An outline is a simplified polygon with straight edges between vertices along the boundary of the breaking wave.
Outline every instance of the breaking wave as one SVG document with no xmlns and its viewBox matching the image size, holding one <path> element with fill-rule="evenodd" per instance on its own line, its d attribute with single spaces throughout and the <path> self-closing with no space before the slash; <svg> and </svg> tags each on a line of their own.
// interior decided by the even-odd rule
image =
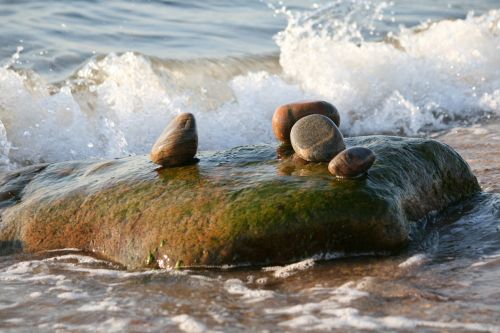
<svg viewBox="0 0 500 333">
<path fill-rule="evenodd" d="M 42 162 L 53 162 L 72 159 L 107 158 L 147 153 L 159 134 L 170 120 L 180 112 L 193 112 L 197 118 L 200 150 L 222 149 L 238 145 L 273 142 L 271 119 L 275 107 L 282 103 L 309 98 L 325 99 L 336 105 L 342 116 L 341 130 L 348 135 L 390 133 L 415 136 L 460 125 L 475 123 L 500 114 L 500 10 L 493 10 L 480 16 L 469 14 L 465 19 L 430 22 L 411 28 L 401 28 L 395 32 L 384 32 L 380 26 L 387 18 L 383 15 L 388 5 L 384 3 L 371 7 L 361 3 L 347 10 L 335 3 L 306 12 L 281 11 L 288 17 L 288 26 L 274 38 L 280 49 L 280 54 L 221 59 L 166 60 L 135 53 L 109 54 L 90 59 L 63 82 L 46 82 L 43 77 L 32 71 L 15 69 L 15 61 L 23 55 L 20 48 L 11 58 L 0 61 L 0 164 L 5 167 Z"/>
</svg>

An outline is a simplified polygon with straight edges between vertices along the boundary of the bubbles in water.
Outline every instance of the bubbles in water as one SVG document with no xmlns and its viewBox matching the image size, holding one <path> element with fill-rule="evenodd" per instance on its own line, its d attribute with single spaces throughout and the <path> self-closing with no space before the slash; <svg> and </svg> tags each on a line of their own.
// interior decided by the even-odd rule
<svg viewBox="0 0 500 333">
<path fill-rule="evenodd" d="M 17 63 L 20 58 L 21 52 L 25 51 L 23 46 L 17 46 L 16 51 L 11 57 L 2 67 L 4 69 L 6 69 Z M 23 40 L 19 41 L 22 42 L 22 41 Z"/>
<path fill-rule="evenodd" d="M 464 20 L 446 21 L 428 23 L 411 30 L 403 28 L 399 34 L 394 34 L 381 41 L 364 40 L 364 32 L 373 26 L 372 20 L 359 21 L 348 15 L 341 19 L 323 20 L 324 14 L 336 16 L 336 6 L 323 8 L 311 13 L 300 13 L 291 17 L 287 28 L 275 38 L 281 49 L 280 62 L 288 79 L 299 83 L 303 90 L 334 102 L 339 108 L 344 119 L 343 128 L 350 135 L 387 132 L 411 135 L 418 135 L 430 130 L 438 130 L 463 121 L 471 121 L 487 112 L 498 114 L 499 108 L 491 108 L 495 103 L 481 101 L 495 93 L 500 83 L 498 48 L 500 37 L 498 27 L 492 24 L 500 18 L 500 12 L 494 10 L 480 17 L 469 16 Z M 377 16 L 378 9 L 372 13 Z"/>
<path fill-rule="evenodd" d="M 391 3 L 374 3 L 359 0 L 345 4 L 335 1 L 307 12 L 292 12 L 285 8 L 280 11 L 288 16 L 288 27 L 275 37 L 280 49 L 279 68 L 276 61 L 267 62 L 249 58 L 220 60 L 218 65 L 209 60 L 195 60 L 183 63 L 146 57 L 137 53 L 111 54 L 91 59 L 65 82 L 55 85 L 49 84 L 35 73 L 0 67 L 0 163 L 5 166 L 9 161 L 17 164 L 60 161 L 69 159 L 106 158 L 148 153 L 152 144 L 171 119 L 181 112 L 191 112 L 197 117 L 200 150 L 223 149 L 239 145 L 274 142 L 270 121 L 275 108 L 280 104 L 307 98 L 325 99 L 337 106 L 342 116 L 341 130 L 347 135 L 390 133 L 408 135 L 424 135 L 429 132 L 479 120 L 500 114 L 500 60 L 498 48 L 500 44 L 499 11 L 493 10 L 481 16 L 470 15 L 462 20 L 430 22 L 413 29 L 402 28 L 398 33 L 385 34 L 381 26 L 391 19 Z"/>
<path fill-rule="evenodd" d="M 1 121 L 0 122 L 0 166 L 8 166 L 9 164 L 9 154 L 11 146 L 11 145 L 7 138 L 7 133 L 5 127 Z"/>
</svg>

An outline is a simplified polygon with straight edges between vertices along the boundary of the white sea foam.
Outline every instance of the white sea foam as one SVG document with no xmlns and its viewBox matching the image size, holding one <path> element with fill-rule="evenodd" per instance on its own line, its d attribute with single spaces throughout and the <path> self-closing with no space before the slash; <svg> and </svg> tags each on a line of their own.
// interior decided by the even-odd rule
<svg viewBox="0 0 500 333">
<path fill-rule="evenodd" d="M 25 319 L 23 318 L 8 318 L 10 319 L 5 319 L 5 322 L 8 323 L 16 325 L 20 325 L 24 323 L 25 321 Z"/>
<path fill-rule="evenodd" d="M 293 317 L 278 324 L 297 331 L 329 331 L 337 329 L 344 329 L 367 330 L 385 331 L 389 329 L 400 330 L 412 330 L 422 327 L 449 329 L 462 329 L 481 332 L 500 332 L 500 327 L 493 325 L 478 323 L 447 322 L 420 320 L 397 316 L 379 316 L 365 315 L 351 305 L 355 300 L 370 296 L 362 289 L 371 281 L 368 277 L 356 282 L 352 281 L 334 289 L 324 288 L 316 288 L 306 289 L 301 293 L 314 295 L 315 300 L 327 294 L 328 297 L 319 301 L 278 308 L 264 309 L 267 314 L 289 315 Z"/>
<path fill-rule="evenodd" d="M 396 316 L 376 317 L 361 315 L 358 310 L 353 308 L 343 308 L 328 312 L 328 316 L 324 316 L 307 314 L 301 315 L 280 323 L 279 326 L 285 326 L 295 330 L 316 331 L 330 331 L 335 329 L 348 328 L 363 330 L 372 330 L 383 331 L 388 329 L 405 330 L 413 330 L 421 327 L 425 327 L 445 329 L 458 329 L 470 331 L 485 332 L 500 332 L 500 327 L 493 325 L 477 323 L 447 322 L 418 320 Z"/>
<path fill-rule="evenodd" d="M 241 280 L 237 279 L 228 279 L 224 284 L 224 289 L 230 294 L 236 295 L 240 295 L 243 300 L 247 303 L 254 303 L 262 301 L 266 299 L 274 297 L 274 292 L 270 290 L 258 289 L 251 289 L 246 286 Z"/>
<path fill-rule="evenodd" d="M 130 319 L 116 318 L 108 318 L 106 320 L 85 325 L 78 325 L 62 323 L 56 323 L 52 325 L 51 331 L 58 332 L 76 331 L 85 332 L 122 332 L 126 331 L 130 324 Z M 41 325 L 38 327 L 46 327 Z"/>
<path fill-rule="evenodd" d="M 265 271 L 272 271 L 274 276 L 274 277 L 281 278 L 286 278 L 298 272 L 299 271 L 306 270 L 314 266 L 315 261 L 313 260 L 315 259 L 307 259 L 302 261 L 288 265 L 284 266 L 280 266 L 266 267 L 262 269 Z"/>
<path fill-rule="evenodd" d="M 88 302 L 78 308 L 77 311 L 86 312 L 116 312 L 121 310 L 117 303 L 117 300 L 116 300 L 111 297 L 107 297 L 103 299 L 98 301 L 94 301 Z"/>
<path fill-rule="evenodd" d="M 70 292 L 64 292 L 57 295 L 57 297 L 61 299 L 72 300 L 78 300 L 88 298 L 89 295 L 85 292 L 81 291 L 72 291 Z"/>
<path fill-rule="evenodd" d="M 22 261 L 6 267 L 0 270 L 0 281 L 19 281 L 36 282 L 42 284 L 49 284 L 52 286 L 47 290 L 70 291 L 75 291 L 71 284 L 71 280 L 62 274 L 54 274 L 50 273 L 50 268 L 55 267 L 68 271 L 85 273 L 90 276 L 101 276 L 114 277 L 118 279 L 123 279 L 133 277 L 164 274 L 177 275 L 187 275 L 187 273 L 182 271 L 173 271 L 169 272 L 152 270 L 148 271 L 128 271 L 112 269 L 86 267 L 85 265 L 99 263 L 108 263 L 104 261 L 87 256 L 70 254 L 39 260 L 34 260 Z M 69 260 L 77 260 L 77 263 L 67 262 Z"/>
<path fill-rule="evenodd" d="M 335 102 L 339 108 L 343 121 L 342 128 L 350 134 L 360 134 L 378 132 L 397 132 L 414 135 L 426 130 L 444 128 L 460 118 L 472 119 L 484 112 L 499 114 L 500 59 L 499 55 L 500 27 L 498 23 L 500 11 L 494 10 L 480 17 L 469 16 L 464 20 L 447 20 L 423 25 L 414 30 L 403 29 L 400 33 L 387 36 L 394 42 L 383 42 L 365 41 L 358 32 L 360 28 L 346 29 L 356 23 L 344 17 L 327 21 L 320 19 L 331 10 L 327 7 L 312 13 L 301 13 L 291 16 L 287 29 L 276 37 L 281 49 L 280 61 L 287 76 L 297 83 L 307 92 Z M 316 29 L 320 22 L 323 29 Z"/>
<path fill-rule="evenodd" d="M 422 253 L 418 253 L 420 254 L 416 254 L 410 257 L 398 265 L 398 267 L 402 268 L 406 268 L 422 264 L 427 258 L 426 254 Z"/>
<path fill-rule="evenodd" d="M 356 2 L 351 15 L 335 16 L 333 5 L 321 7 L 311 12 L 288 13 L 288 26 L 276 38 L 283 75 L 274 74 L 280 71 L 261 71 L 254 64 L 240 75 L 233 76 L 208 69 L 198 62 L 178 67 L 172 62 L 159 63 L 136 53 L 113 54 L 89 60 L 76 74 L 60 85 L 53 87 L 35 73 L 17 72 L 7 66 L 0 67 L 0 167 L 11 162 L 48 162 L 95 157 L 113 157 L 147 153 L 164 126 L 179 112 L 193 112 L 197 119 L 201 150 L 221 149 L 239 145 L 274 141 L 271 126 L 272 113 L 277 105 L 304 98 L 321 98 L 332 102 L 339 108 L 342 118 L 341 129 L 348 135 L 379 133 L 400 133 L 414 135 L 500 114 L 500 10 L 493 10 L 481 16 L 470 15 L 465 19 L 427 23 L 415 29 L 404 29 L 387 37 L 385 41 L 373 39 L 364 40 L 362 32 L 369 31 L 378 34 L 374 22 L 380 18 L 386 5 L 374 6 L 360 20 L 359 8 L 364 8 L 363 1 Z"/>
<path fill-rule="evenodd" d="M 364 280 L 362 280 L 358 283 L 351 281 L 346 283 L 336 288 L 315 288 L 307 289 L 302 292 L 305 294 L 312 294 L 319 298 L 320 295 L 328 295 L 328 297 L 318 302 L 305 303 L 287 307 L 272 309 L 266 309 L 265 312 L 271 314 L 284 314 L 295 315 L 302 314 L 307 316 L 313 313 L 320 311 L 324 313 L 331 313 L 336 311 L 344 306 L 349 304 L 358 299 L 369 296 L 367 292 L 360 290 L 364 285 Z M 295 318 L 299 321 L 302 319 Z"/>
<path fill-rule="evenodd" d="M 472 266 L 469 267 L 478 267 L 493 264 L 491 263 L 496 263 L 500 262 L 500 254 L 495 254 L 491 255 L 486 255 L 480 258 L 482 259 L 470 265 Z"/>
<path fill-rule="evenodd" d="M 4 310 L 14 308 L 18 306 L 19 306 L 20 303 L 18 302 L 13 302 L 1 300 L 0 303 L 0 310 Z"/>
<path fill-rule="evenodd" d="M 42 253 L 46 253 L 63 252 L 80 252 L 83 250 L 76 248 L 61 248 L 63 249 L 58 249 L 46 250 L 39 252 Z"/>
<path fill-rule="evenodd" d="M 197 333 L 206 332 L 207 330 L 206 326 L 202 323 L 196 320 L 192 317 L 188 315 L 184 314 L 183 315 L 179 315 L 172 318 L 172 321 L 178 324 L 179 329 L 187 333 Z"/>
<path fill-rule="evenodd" d="M 58 281 L 63 277 L 57 276 L 46 273 L 48 268 L 47 268 L 46 264 L 41 261 L 35 260 L 31 261 L 26 261 L 18 262 L 5 268 L 0 271 L 0 281 L 14 281 L 20 279 L 30 279 L 33 281 L 43 279 Z M 32 273 L 36 272 L 39 274 L 33 275 Z"/>
<path fill-rule="evenodd" d="M 77 261 L 78 264 L 98 264 L 96 263 L 108 264 L 109 262 L 102 260 L 96 259 L 92 257 L 88 256 L 72 254 L 65 254 L 67 255 L 62 255 L 60 256 L 47 258 L 42 260 L 42 261 L 47 262 L 55 262 L 73 260 Z"/>
</svg>

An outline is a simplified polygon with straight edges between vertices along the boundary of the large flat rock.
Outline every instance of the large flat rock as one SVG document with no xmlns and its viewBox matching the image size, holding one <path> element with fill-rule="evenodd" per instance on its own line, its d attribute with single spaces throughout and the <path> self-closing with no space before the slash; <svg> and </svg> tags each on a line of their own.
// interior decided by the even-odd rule
<svg viewBox="0 0 500 333">
<path fill-rule="evenodd" d="M 47 165 L 33 166 L 3 175 L 0 181 L 0 251 L 5 254 L 15 251 L 33 252 L 61 248 L 76 248 L 94 252 L 131 268 L 137 268 L 160 263 L 164 266 L 285 263 L 315 254 L 331 251 L 394 251 L 406 246 L 417 233 L 425 216 L 438 211 L 479 191 L 477 180 L 461 157 L 449 147 L 436 141 L 383 136 L 347 138 L 345 145 L 369 147 L 378 158 L 366 177 L 353 180 L 337 179 L 328 173 L 327 163 L 302 163 L 290 157 L 277 158 L 276 147 L 268 145 L 240 147 L 225 151 L 199 154 L 200 164 L 159 170 L 145 155 L 107 161 L 76 161 Z"/>
</svg>

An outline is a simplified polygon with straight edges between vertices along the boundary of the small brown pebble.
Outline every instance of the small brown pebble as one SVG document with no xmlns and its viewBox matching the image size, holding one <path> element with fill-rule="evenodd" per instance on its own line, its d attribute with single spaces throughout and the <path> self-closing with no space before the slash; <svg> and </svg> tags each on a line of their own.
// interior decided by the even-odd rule
<svg viewBox="0 0 500 333">
<path fill-rule="evenodd" d="M 290 142 L 290 132 L 293 126 L 299 119 L 312 114 L 318 114 L 323 115 L 331 119 L 339 128 L 340 124 L 340 118 L 339 113 L 333 105 L 324 101 L 303 101 L 292 103 L 279 106 L 275 111 L 272 120 L 272 125 L 274 133 L 277 139 L 283 142 Z"/>
<path fill-rule="evenodd" d="M 291 131 L 290 137 L 292 146 L 296 154 L 301 158 L 307 161 L 314 162 L 325 162 L 330 160 L 341 151 L 345 149 L 343 137 L 341 133 L 335 124 L 330 118 L 318 114 L 314 114 L 302 118 L 296 122 Z"/>
<path fill-rule="evenodd" d="M 178 166 L 188 164 L 192 162 L 197 151 L 198 140 L 195 117 L 190 113 L 182 113 L 172 120 L 162 133 L 152 148 L 151 155 L 151 160 L 155 163 L 164 166 Z"/>
<path fill-rule="evenodd" d="M 373 164 L 376 158 L 374 154 L 370 149 L 362 147 L 352 147 L 341 152 L 331 160 L 328 166 L 328 170 L 335 176 L 343 178 L 355 178 L 365 173 Z"/>
</svg>

